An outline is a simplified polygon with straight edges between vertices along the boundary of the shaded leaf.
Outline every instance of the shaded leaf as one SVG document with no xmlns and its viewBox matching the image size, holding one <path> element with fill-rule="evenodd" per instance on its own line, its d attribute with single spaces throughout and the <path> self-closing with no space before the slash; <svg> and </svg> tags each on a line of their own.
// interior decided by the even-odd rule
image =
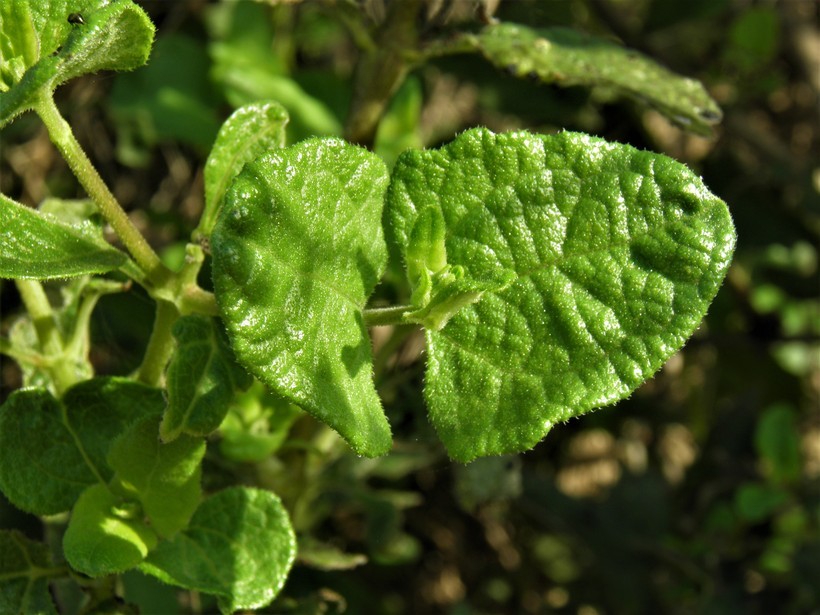
<svg viewBox="0 0 820 615">
<path fill-rule="evenodd" d="M 788 405 L 774 405 L 766 410 L 759 420 L 755 434 L 755 446 L 771 477 L 776 482 L 792 482 L 798 480 L 801 474 L 800 440 L 794 412 Z"/>
<path fill-rule="evenodd" d="M 164 582 L 218 596 L 222 612 L 258 608 L 270 603 L 282 588 L 295 558 L 296 540 L 287 514 L 278 497 L 266 491 L 241 487 L 234 487 L 217 493 L 204 501 L 197 510 L 186 529 L 171 540 L 163 542 L 149 556 L 141 566 L 142 570 L 157 577 Z"/>
<path fill-rule="evenodd" d="M 95 273 L 103 273 L 116 269 L 127 262 L 127 256 L 104 241 L 95 225 L 90 222 L 68 224 L 55 216 L 31 209 L 0 194 L 0 277 L 7 278 L 38 279 L 62 278 Z"/>
<path fill-rule="evenodd" d="M 313 139 L 284 150 L 269 152 L 245 166 L 226 196 L 224 209 L 212 235 L 214 291 L 236 355 L 241 364 L 274 390 L 337 430 L 358 454 L 374 456 L 386 453 L 391 445 L 391 433 L 373 382 L 371 347 L 361 311 L 384 270 L 386 254 L 381 227 L 381 212 L 387 176 L 383 162 L 366 150 L 335 139 Z"/>
<path fill-rule="evenodd" d="M 50 572 L 54 575 L 60 574 L 62 570 L 53 568 L 50 551 L 47 545 L 30 540 L 16 530 L 0 530 L 0 613 L 55 615 L 57 612 L 52 601 L 48 585 Z"/>
<path fill-rule="evenodd" d="M 611 88 L 621 94 L 651 105 L 674 122 L 698 134 L 710 135 L 712 126 L 721 120 L 722 113 L 700 82 L 677 75 L 640 53 L 613 43 L 566 28 L 533 29 L 523 25 L 503 23 L 486 26 L 479 34 L 468 36 L 469 42 L 496 66 L 512 71 L 520 77 L 535 77 L 544 82 L 567 86 L 576 85 Z"/>
<path fill-rule="evenodd" d="M 22 510 L 41 515 L 55 514 L 70 509 L 85 488 L 96 483 L 106 484 L 114 474 L 105 462 L 111 442 L 133 422 L 147 415 L 159 415 L 164 405 L 161 391 L 123 378 L 97 378 L 80 383 L 68 390 L 61 401 L 43 389 L 26 389 L 15 391 L 0 408 L 0 489 L 13 504 Z"/>
<path fill-rule="evenodd" d="M 235 391 L 247 388 L 253 379 L 237 364 L 224 333 L 211 318 L 193 315 L 180 318 L 174 325 L 173 332 L 177 342 L 177 349 L 169 365 L 167 375 L 168 403 L 159 432 L 165 442 L 171 441 L 182 433 L 201 436 L 207 435 L 216 429 L 224 419 Z"/>
<path fill-rule="evenodd" d="M 425 391 L 432 421 L 452 458 L 465 461 L 484 455 L 518 452 L 534 446 L 555 423 L 624 398 L 658 369 L 696 329 L 723 280 L 734 246 L 734 231 L 726 205 L 708 192 L 696 175 L 670 158 L 571 132 L 550 136 L 516 133 L 495 135 L 485 129 L 470 130 L 439 151 L 407 152 L 397 161 L 388 195 L 386 218 L 393 245 L 406 254 L 416 219 L 425 208 L 439 208 L 446 225 L 446 252 L 449 265 L 462 267 L 466 278 L 491 279 L 503 271 L 514 272 L 516 281 L 504 290 L 485 292 L 479 301 L 463 308 L 439 331 L 427 330 L 428 361 Z"/>
<path fill-rule="evenodd" d="M 184 528 L 201 501 L 201 464 L 206 448 L 204 439 L 182 435 L 166 445 L 160 441 L 157 417 L 149 417 L 134 425 L 112 444 L 108 456 L 109 466 L 115 471 L 118 485 L 126 494 L 139 501 L 151 527 L 162 537 L 167 537 Z"/>
</svg>

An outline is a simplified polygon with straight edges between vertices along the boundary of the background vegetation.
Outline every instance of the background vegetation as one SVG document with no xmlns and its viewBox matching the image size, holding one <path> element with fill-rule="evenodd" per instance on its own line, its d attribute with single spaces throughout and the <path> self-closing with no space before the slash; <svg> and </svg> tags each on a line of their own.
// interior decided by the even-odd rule
<svg viewBox="0 0 820 615">
<path fill-rule="evenodd" d="M 422 341 L 415 334 L 388 348 L 375 331 L 379 385 L 397 439 L 393 454 L 380 460 L 360 460 L 336 441 L 328 441 L 320 456 L 303 456 L 296 472 L 288 448 L 257 461 L 248 446 L 264 444 L 226 439 L 208 448 L 209 490 L 237 482 L 272 487 L 289 503 L 310 501 L 310 508 L 291 511 L 297 531 L 307 531 L 325 547 L 301 558 L 271 612 L 348 613 L 789 613 L 820 612 L 820 290 L 817 247 L 820 242 L 820 127 L 817 116 L 820 81 L 820 15 L 814 2 L 615 0 L 503 0 L 496 16 L 534 26 L 566 25 L 623 41 L 679 72 L 702 80 L 725 113 L 711 140 L 683 132 L 654 112 L 599 91 L 538 85 L 495 70 L 478 56 L 452 56 L 413 72 L 394 98 L 373 147 L 390 162 L 403 148 L 434 146 L 466 128 L 482 124 L 497 132 L 521 128 L 542 132 L 576 129 L 673 156 L 698 170 L 711 190 L 728 202 L 737 226 L 738 247 L 730 274 L 700 331 L 658 374 L 627 401 L 555 428 L 537 448 L 519 457 L 483 459 L 466 466 L 450 463 L 427 422 L 419 387 L 423 371 Z M 178 263 L 202 205 L 202 165 L 220 124 L 234 107 L 259 98 L 279 99 L 290 112 L 289 142 L 317 134 L 342 134 L 353 82 L 357 35 L 328 9 L 334 2 L 183 2 L 141 2 L 159 28 L 150 65 L 129 75 L 102 74 L 75 80 L 56 93 L 61 107 L 104 178 L 169 264 Z M 28 114 L 3 131 L 0 155 L 1 192 L 33 206 L 49 196 L 84 197 L 34 115 Z M 94 363 L 101 374 L 125 374 L 137 367 L 153 320 L 152 302 L 137 291 L 103 297 L 94 316 Z M 125 595 L 146 613 L 211 612 L 215 606 L 191 594 L 178 595 L 147 577 L 130 573 L 124 578 Z M 428 28 L 444 31 L 472 18 L 472 2 L 433 2 Z M 0 527 L 18 527 L 42 539 L 42 525 L 0 500 Z M 13 284 L 2 283 L 2 326 L 8 330 L 20 306 Z M 20 383 L 14 363 L 3 361 L 0 401 Z M 243 416 L 275 432 L 252 407 Z M 378 0 L 362 0 L 376 18 L 384 8 Z M 231 462 L 230 449 L 245 451 L 248 463 Z M 316 425 L 306 418 L 292 427 L 309 433 Z M 295 497 L 309 486 L 311 499 Z"/>
</svg>

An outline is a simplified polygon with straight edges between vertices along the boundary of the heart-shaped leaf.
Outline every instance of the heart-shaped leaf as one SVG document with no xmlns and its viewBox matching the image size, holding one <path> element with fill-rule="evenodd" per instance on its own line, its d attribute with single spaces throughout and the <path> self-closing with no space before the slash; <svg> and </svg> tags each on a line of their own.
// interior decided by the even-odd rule
<svg viewBox="0 0 820 615">
<path fill-rule="evenodd" d="M 500 291 L 487 290 L 478 301 L 460 309 L 440 331 L 427 330 L 428 360 L 425 393 L 432 421 L 452 458 L 465 461 L 484 455 L 523 451 L 537 443 L 555 423 L 622 399 L 658 370 L 697 328 L 727 271 L 735 243 L 734 229 L 726 205 L 707 190 L 699 178 L 686 167 L 666 157 L 576 133 L 548 136 L 519 133 L 495 135 L 484 128 L 467 131 L 441 150 L 405 152 L 396 164 L 388 194 L 386 216 L 391 242 L 403 255 L 414 250 L 410 243 L 415 222 L 425 208 L 438 208 L 446 226 L 445 244 L 448 265 L 462 267 L 466 278 L 493 279 L 501 272 L 514 272 L 515 282 Z"/>
<path fill-rule="evenodd" d="M 383 455 L 391 446 L 391 432 L 373 384 L 371 346 L 361 311 L 385 268 L 386 252 L 380 221 L 387 175 L 383 162 L 372 153 L 337 139 L 313 139 L 287 149 L 268 152 L 246 166 L 230 188 L 212 236 L 213 276 L 217 300 L 238 360 L 259 379 L 339 432 L 359 455 Z"/>
<path fill-rule="evenodd" d="M 52 215 L 39 212 L 0 195 L 0 278 L 45 279 L 70 277 L 96 273 L 104 273 L 118 268 L 128 260 L 127 256 L 104 241 L 96 226 L 90 222 L 76 222 L 69 224 Z"/>
<path fill-rule="evenodd" d="M 265 606 L 279 593 L 287 577 L 296 555 L 296 539 L 287 514 L 278 497 L 266 491 L 241 487 L 234 487 L 219 492 L 204 501 L 197 510 L 186 529 L 171 540 L 162 542 L 141 566 L 142 570 L 157 577 L 164 582 L 218 596 L 222 611 L 229 613 L 242 609 L 252 609 Z"/>
</svg>

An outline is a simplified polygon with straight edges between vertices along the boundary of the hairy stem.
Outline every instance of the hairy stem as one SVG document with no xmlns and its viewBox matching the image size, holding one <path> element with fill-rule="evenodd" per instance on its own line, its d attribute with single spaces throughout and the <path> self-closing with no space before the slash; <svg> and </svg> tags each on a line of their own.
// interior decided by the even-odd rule
<svg viewBox="0 0 820 615">
<path fill-rule="evenodd" d="M 162 286 L 167 283 L 172 274 L 161 262 L 157 255 L 131 221 L 104 182 L 76 139 L 69 125 L 61 115 L 50 95 L 41 98 L 35 108 L 46 126 L 51 140 L 56 146 L 83 187 L 95 203 L 106 220 L 112 227 L 122 242 L 145 273 L 149 281 L 156 286 Z"/>
<path fill-rule="evenodd" d="M 177 308 L 172 302 L 159 300 L 157 304 L 154 326 L 143 361 L 137 373 L 137 380 L 152 386 L 157 386 L 161 384 L 165 368 L 174 350 L 175 345 L 171 330 L 179 315 Z"/>
<path fill-rule="evenodd" d="M 377 308 L 365 309 L 363 313 L 365 325 L 369 327 L 375 326 L 411 324 L 404 320 L 403 317 L 406 313 L 417 309 L 412 306 L 406 305 L 394 306 L 383 308 Z"/>
</svg>

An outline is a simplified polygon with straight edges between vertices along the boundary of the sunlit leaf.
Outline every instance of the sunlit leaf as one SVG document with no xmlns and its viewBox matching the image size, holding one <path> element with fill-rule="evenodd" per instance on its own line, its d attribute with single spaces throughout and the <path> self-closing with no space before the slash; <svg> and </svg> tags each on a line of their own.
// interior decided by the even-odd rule
<svg viewBox="0 0 820 615">
<path fill-rule="evenodd" d="M 467 461 L 483 455 L 517 452 L 532 447 L 558 422 L 622 399 L 658 370 L 695 330 L 724 278 L 734 246 L 734 230 L 726 205 L 707 191 L 700 179 L 684 166 L 668 158 L 588 136 L 568 132 L 550 136 L 515 133 L 495 135 L 483 128 L 466 132 L 440 150 L 406 153 L 397 161 L 388 195 L 386 218 L 392 242 L 403 255 L 409 252 L 415 221 L 426 208 L 438 208 L 446 224 L 446 254 L 448 265 L 462 267 L 466 278 L 491 279 L 501 272 L 514 272 L 515 282 L 500 291 L 487 290 L 478 301 L 462 308 L 440 331 L 427 330 L 428 360 L 425 393 L 433 423 L 453 459 Z"/>
<path fill-rule="evenodd" d="M 710 135 L 712 126 L 721 119 L 722 113 L 700 82 L 675 74 L 642 54 L 611 42 L 566 28 L 533 29 L 520 24 L 499 23 L 488 26 L 476 35 L 467 38 L 489 61 L 522 77 L 534 77 L 544 82 L 567 86 L 577 85 L 612 88 L 618 93 L 647 103 L 681 126 L 699 134 Z"/>
<path fill-rule="evenodd" d="M 266 491 L 241 487 L 234 487 L 217 493 L 204 501 L 191 519 L 188 528 L 169 541 L 162 542 L 141 566 L 142 570 L 168 583 L 218 596 L 223 612 L 262 607 L 270 602 L 280 591 L 295 559 L 296 541 L 288 516 L 278 497 Z"/>
<path fill-rule="evenodd" d="M 213 274 L 216 297 L 238 361 L 267 385 L 338 431 L 358 454 L 374 456 L 386 453 L 392 444 L 390 430 L 373 383 L 370 340 L 361 313 L 385 266 L 386 253 L 380 221 L 387 175 L 383 162 L 366 150 L 335 139 L 313 139 L 283 150 L 269 152 L 245 166 L 226 196 L 223 212 L 212 234 Z"/>
<path fill-rule="evenodd" d="M 62 278 L 95 273 L 104 273 L 118 268 L 128 260 L 126 255 L 104 241 L 95 226 L 90 222 L 78 222 L 69 224 L 52 215 L 33 210 L 0 194 L 0 277 L 6 278 L 39 279 Z"/>
</svg>

